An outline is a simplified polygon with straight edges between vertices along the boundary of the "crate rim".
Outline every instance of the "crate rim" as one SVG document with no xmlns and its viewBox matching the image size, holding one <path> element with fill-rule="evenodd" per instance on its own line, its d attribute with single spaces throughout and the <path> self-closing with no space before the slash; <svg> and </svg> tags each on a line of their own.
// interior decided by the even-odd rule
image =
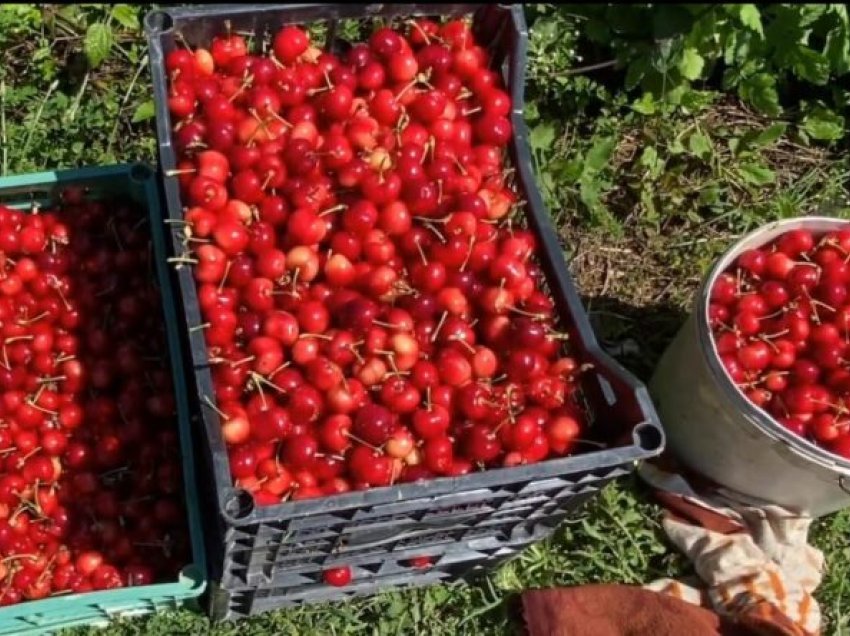
<svg viewBox="0 0 850 636">
<path fill-rule="evenodd" d="M 65 622 L 53 621 L 39 625 L 38 615 L 64 610 L 68 611 L 76 604 L 95 606 L 110 617 L 136 613 L 148 613 L 148 609 L 139 606 L 154 599 L 186 600 L 200 596 L 207 587 L 207 567 L 200 511 L 193 493 L 195 470 L 190 437 L 190 417 L 182 368 L 182 353 L 176 341 L 178 337 L 174 303 L 166 300 L 174 298 L 168 270 L 158 258 L 156 268 L 157 281 L 161 293 L 171 374 L 174 382 L 183 475 L 183 492 L 193 561 L 180 568 L 175 581 L 161 582 L 146 586 L 137 586 L 59 596 L 24 602 L 0 608 L 0 633 L 38 633 L 75 626 L 100 624 L 109 619 L 84 617 L 70 618 Z M 165 240 L 153 225 L 163 219 L 163 208 L 154 167 L 142 161 L 98 166 L 87 166 L 49 170 L 0 177 L 0 195 L 10 191 L 23 197 L 36 188 L 54 188 L 67 184 L 124 178 L 140 187 L 145 195 L 146 217 L 151 223 L 151 241 L 154 250 L 164 257 Z M 24 621 L 32 624 L 29 628 L 7 632 L 6 621 Z M 3 202 L 8 206 L 25 205 Z"/>
<path fill-rule="evenodd" d="M 634 393 L 642 418 L 632 429 L 632 445 L 587 452 L 578 455 L 546 460 L 532 465 L 492 469 L 457 477 L 439 477 L 422 482 L 406 483 L 300 501 L 288 501 L 269 506 L 254 506 L 249 493 L 235 487 L 230 473 L 226 447 L 221 432 L 218 414 L 202 401 L 201 414 L 214 453 L 212 469 L 220 515 L 226 524 L 235 528 L 246 525 L 340 510 L 392 502 L 405 498 L 434 497 L 458 491 L 497 486 L 523 480 L 540 480 L 590 468 L 601 469 L 642 460 L 660 453 L 664 446 L 664 434 L 645 385 L 600 348 L 563 257 L 554 260 L 554 276 L 558 285 L 580 310 L 569 316 L 580 337 L 582 350 L 611 375 L 615 376 Z M 247 17 L 263 13 L 292 14 L 302 10 L 323 11 L 328 15 L 313 20 L 350 18 L 359 10 L 368 11 L 366 17 L 380 17 L 379 10 L 394 15 L 456 15 L 475 12 L 488 6 L 495 6 L 509 13 L 518 37 L 519 51 L 511 63 L 513 109 L 510 116 L 514 131 L 512 140 L 518 157 L 517 166 L 529 188 L 526 195 L 536 215 L 545 217 L 547 226 L 540 231 L 544 249 L 559 254 L 563 252 L 534 178 L 528 142 L 528 129 L 523 117 L 525 64 L 528 32 L 522 5 L 506 4 L 487 5 L 467 4 L 420 4 L 406 5 L 350 4 L 341 5 L 295 4 L 243 5 L 225 4 L 156 9 L 145 15 L 145 28 L 150 47 L 150 64 L 157 107 L 157 141 L 168 215 L 175 219 L 182 217 L 182 201 L 175 177 L 165 173 L 176 166 L 176 155 L 172 145 L 170 114 L 164 106 L 167 87 L 161 38 L 180 28 L 179 21 L 208 18 Z M 195 384 L 201 396 L 212 394 L 210 370 L 203 360 L 193 360 Z M 178 278 L 185 299 L 197 298 L 197 288 L 189 270 L 181 267 Z M 189 333 L 193 354 L 207 350 L 202 333 Z M 241 503 L 252 509 L 246 514 L 230 514 L 228 508 Z M 305 22 L 294 16 L 291 21 L 281 19 L 280 24 Z M 176 210 L 171 206 L 170 195 L 176 196 Z M 175 249 L 180 245 L 178 239 L 172 234 Z"/>
</svg>

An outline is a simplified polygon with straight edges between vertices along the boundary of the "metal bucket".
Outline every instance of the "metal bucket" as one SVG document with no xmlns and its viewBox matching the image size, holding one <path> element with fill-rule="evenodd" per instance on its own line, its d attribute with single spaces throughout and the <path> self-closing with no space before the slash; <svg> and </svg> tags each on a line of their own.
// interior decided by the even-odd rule
<svg viewBox="0 0 850 636">
<path fill-rule="evenodd" d="M 704 281 L 696 297 L 694 310 L 659 362 L 649 387 L 668 440 L 668 447 L 686 466 L 754 503 L 774 503 L 811 516 L 821 516 L 850 506 L 850 461 L 841 458 L 792 433 L 762 409 L 751 403 L 729 378 L 721 363 L 709 328 L 708 311 L 710 291 L 717 277 L 731 266 L 742 251 L 766 245 L 785 232 L 802 227 L 818 234 L 847 227 L 848 222 L 826 217 L 803 217 L 775 222 L 751 233 L 734 245 L 714 266 Z"/>
</svg>

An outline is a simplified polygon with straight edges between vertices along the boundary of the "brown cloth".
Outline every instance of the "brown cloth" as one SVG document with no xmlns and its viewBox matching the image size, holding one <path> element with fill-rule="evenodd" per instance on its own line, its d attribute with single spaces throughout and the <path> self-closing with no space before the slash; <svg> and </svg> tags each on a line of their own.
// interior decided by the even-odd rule
<svg viewBox="0 0 850 636">
<path fill-rule="evenodd" d="M 645 462 L 639 473 L 666 511 L 662 524 L 670 541 L 690 559 L 700 579 L 689 580 L 660 579 L 642 587 L 622 585 L 599 585 L 526 591 L 521 597 L 528 636 L 814 636 L 820 633 L 821 615 L 813 595 L 823 572 L 823 554 L 806 541 L 812 519 L 764 502 L 754 503 L 691 474 L 667 458 L 654 462 Z"/>
<path fill-rule="evenodd" d="M 636 587 L 624 585 L 588 585 L 579 587 L 530 590 L 521 595 L 527 636 L 799 636 L 803 633 L 790 621 L 769 604 L 758 611 L 751 610 L 744 616 L 735 617 L 721 616 L 710 610 L 667 595 Z"/>
</svg>

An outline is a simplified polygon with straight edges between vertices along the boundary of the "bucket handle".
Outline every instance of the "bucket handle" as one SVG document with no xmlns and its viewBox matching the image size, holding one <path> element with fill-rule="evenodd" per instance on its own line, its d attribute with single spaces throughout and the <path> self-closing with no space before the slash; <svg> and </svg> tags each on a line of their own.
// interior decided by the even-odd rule
<svg viewBox="0 0 850 636">
<path fill-rule="evenodd" d="M 839 488 L 845 492 L 845 494 L 850 495 L 850 486 L 848 486 L 848 479 L 846 475 L 840 475 L 838 479 L 838 484 Z"/>
</svg>

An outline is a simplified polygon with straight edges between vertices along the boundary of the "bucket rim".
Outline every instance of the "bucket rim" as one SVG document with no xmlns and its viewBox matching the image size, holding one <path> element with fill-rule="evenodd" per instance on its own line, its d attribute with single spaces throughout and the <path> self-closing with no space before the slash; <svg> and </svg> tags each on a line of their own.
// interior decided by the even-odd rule
<svg viewBox="0 0 850 636">
<path fill-rule="evenodd" d="M 850 228 L 850 221 L 834 217 L 818 216 L 804 216 L 775 221 L 750 231 L 730 246 L 713 265 L 701 284 L 696 296 L 694 314 L 698 342 L 711 375 L 725 396 L 744 416 L 746 420 L 767 436 L 786 445 L 795 454 L 826 469 L 850 476 L 850 461 L 839 456 L 790 431 L 765 410 L 749 401 L 743 392 L 732 380 L 721 364 L 715 341 L 710 329 L 708 312 L 711 290 L 717 278 L 729 268 L 743 251 L 764 246 L 782 234 L 795 229 L 804 229 L 822 233 L 841 228 Z"/>
</svg>

